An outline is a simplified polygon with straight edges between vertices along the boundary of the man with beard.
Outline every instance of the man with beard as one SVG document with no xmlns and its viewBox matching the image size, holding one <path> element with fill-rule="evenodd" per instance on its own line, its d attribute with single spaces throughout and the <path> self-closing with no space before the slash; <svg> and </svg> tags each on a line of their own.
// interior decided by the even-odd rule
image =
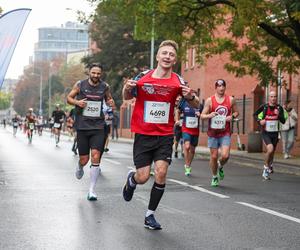
<svg viewBox="0 0 300 250">
<path fill-rule="evenodd" d="M 225 94 L 226 88 L 226 83 L 224 79 L 220 79 L 215 82 L 215 94 L 207 99 L 205 103 L 203 111 L 200 116 L 202 120 L 209 119 L 208 130 L 208 148 L 210 148 L 210 165 L 212 172 L 212 177 L 211 186 L 215 187 L 219 186 L 219 179 L 222 180 L 224 179 L 224 172 L 223 167 L 229 158 L 230 151 L 231 137 L 231 133 L 230 124 L 232 120 L 236 118 L 239 114 L 237 110 L 236 102 L 234 98 Z M 221 150 L 221 156 L 219 160 L 218 155 L 219 147 Z"/>
<path fill-rule="evenodd" d="M 114 106 L 114 102 L 112 98 L 108 84 L 101 79 L 103 69 L 101 65 L 96 62 L 89 66 L 89 78 L 76 83 L 71 91 L 68 95 L 67 100 L 69 104 L 74 105 L 76 109 L 74 126 L 77 131 L 77 140 L 79 155 L 79 162 L 76 170 L 76 174 L 77 179 L 81 179 L 84 173 L 83 168 L 89 161 L 90 153 L 91 150 L 90 182 L 90 186 L 87 198 L 90 201 L 98 199 L 94 189 L 100 172 L 100 161 L 104 148 L 105 140 L 104 125 L 105 123 L 103 111 L 103 102 L 110 106 Z"/>
</svg>

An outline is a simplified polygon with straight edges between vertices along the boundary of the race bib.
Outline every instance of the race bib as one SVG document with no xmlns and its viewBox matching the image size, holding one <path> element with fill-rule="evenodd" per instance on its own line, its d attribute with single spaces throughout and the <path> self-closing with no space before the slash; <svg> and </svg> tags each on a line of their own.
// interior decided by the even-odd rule
<svg viewBox="0 0 300 250">
<path fill-rule="evenodd" d="M 16 123 L 15 121 L 13 124 L 14 127 L 17 127 L 18 125 L 17 121 Z"/>
<path fill-rule="evenodd" d="M 210 127 L 213 129 L 225 129 L 226 123 L 226 116 L 222 115 L 216 115 L 215 117 L 211 118 L 211 122 Z"/>
<path fill-rule="evenodd" d="M 189 128 L 197 128 L 198 126 L 198 118 L 196 117 L 186 117 L 186 127 Z"/>
<path fill-rule="evenodd" d="M 92 117 L 100 117 L 101 107 L 102 102 L 101 104 L 101 102 L 93 101 L 89 101 L 85 102 L 88 104 L 86 106 L 83 110 L 83 116 Z"/>
<path fill-rule="evenodd" d="M 34 129 L 34 123 L 29 123 L 29 129 L 32 130 Z"/>
<path fill-rule="evenodd" d="M 60 128 L 60 123 L 54 123 L 54 128 Z"/>
<path fill-rule="evenodd" d="M 266 121 L 265 131 L 266 130 L 268 132 L 277 132 L 278 130 L 278 120 L 273 120 L 275 121 Z"/>
<path fill-rule="evenodd" d="M 144 122 L 149 123 L 164 124 L 168 124 L 169 120 L 170 104 L 171 103 L 162 102 L 158 102 L 146 101 L 144 104 Z"/>
</svg>

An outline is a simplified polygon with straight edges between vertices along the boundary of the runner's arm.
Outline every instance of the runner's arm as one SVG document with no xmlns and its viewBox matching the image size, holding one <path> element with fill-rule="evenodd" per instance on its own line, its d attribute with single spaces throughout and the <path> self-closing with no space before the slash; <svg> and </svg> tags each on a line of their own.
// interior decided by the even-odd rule
<svg viewBox="0 0 300 250">
<path fill-rule="evenodd" d="M 284 110 L 282 106 L 280 105 L 278 105 L 279 115 L 278 113 L 278 118 L 281 123 L 284 124 L 286 120 L 284 113 Z"/>
<path fill-rule="evenodd" d="M 239 116 L 239 112 L 237 107 L 236 100 L 233 96 L 231 101 L 232 105 L 232 119 L 234 119 L 238 117 Z"/>
<path fill-rule="evenodd" d="M 107 89 L 105 93 L 105 100 L 107 104 L 111 107 L 112 107 L 116 104 L 115 103 L 111 94 L 111 92 L 109 86 L 110 85 L 107 85 Z"/>
<path fill-rule="evenodd" d="M 135 97 L 134 93 L 132 92 L 136 91 L 136 85 L 137 81 L 133 80 L 126 80 L 122 91 L 123 99 L 126 100 L 130 100 Z"/>
<path fill-rule="evenodd" d="M 208 98 L 205 102 L 204 107 L 200 116 L 200 117 L 202 120 L 211 119 L 213 117 L 217 115 L 217 113 L 216 112 L 212 112 L 210 113 L 211 102 L 211 98 Z"/>
<path fill-rule="evenodd" d="M 78 85 L 80 82 L 80 81 L 78 82 L 74 85 L 72 89 L 67 96 L 67 100 L 68 104 L 72 105 L 76 106 L 75 105 L 80 107 L 83 108 L 84 108 L 86 104 L 85 100 L 87 99 L 78 100 L 74 98 L 79 94 L 80 90 Z"/>
</svg>

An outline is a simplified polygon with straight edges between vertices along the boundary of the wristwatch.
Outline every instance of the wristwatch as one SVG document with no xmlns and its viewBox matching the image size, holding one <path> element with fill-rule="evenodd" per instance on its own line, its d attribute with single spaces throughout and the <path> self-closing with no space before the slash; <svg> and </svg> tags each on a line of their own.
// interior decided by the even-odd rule
<svg viewBox="0 0 300 250">
<path fill-rule="evenodd" d="M 193 101 L 195 99 L 195 95 L 193 94 L 191 99 L 188 99 L 188 101 Z"/>
</svg>

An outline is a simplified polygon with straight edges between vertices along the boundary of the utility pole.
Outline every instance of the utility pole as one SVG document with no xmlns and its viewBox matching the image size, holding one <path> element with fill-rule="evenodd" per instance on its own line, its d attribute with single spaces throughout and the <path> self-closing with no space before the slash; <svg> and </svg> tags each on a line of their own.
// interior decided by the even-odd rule
<svg viewBox="0 0 300 250">
<path fill-rule="evenodd" d="M 39 115 L 41 116 L 43 112 L 42 111 L 42 71 L 40 71 L 40 98 L 39 102 L 40 100 L 39 105 Z"/>
</svg>

